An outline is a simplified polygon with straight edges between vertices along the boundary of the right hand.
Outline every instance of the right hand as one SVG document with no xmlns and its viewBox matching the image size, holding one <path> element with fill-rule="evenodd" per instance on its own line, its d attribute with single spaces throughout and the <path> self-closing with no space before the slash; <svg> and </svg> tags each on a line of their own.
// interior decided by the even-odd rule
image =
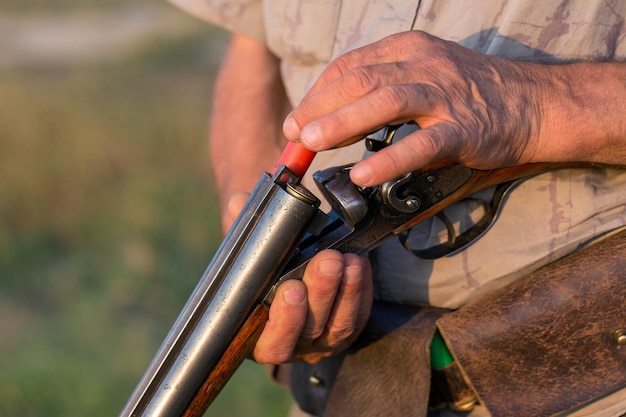
<svg viewBox="0 0 626 417">
<path fill-rule="evenodd" d="M 302 142 L 307 148 L 317 152 L 347 145 L 386 125 L 415 122 L 422 128 L 354 165 L 350 173 L 353 182 L 361 186 L 374 186 L 442 159 L 449 159 L 473 168 L 489 169 L 535 162 L 588 161 L 623 164 L 626 159 L 626 125 L 619 113 L 626 106 L 624 79 L 626 65 L 600 63 L 572 65 L 547 65 L 511 60 L 481 53 L 419 31 L 396 34 L 341 55 L 327 66 L 300 104 L 296 106 L 284 122 L 283 131 L 288 140 Z"/>
</svg>

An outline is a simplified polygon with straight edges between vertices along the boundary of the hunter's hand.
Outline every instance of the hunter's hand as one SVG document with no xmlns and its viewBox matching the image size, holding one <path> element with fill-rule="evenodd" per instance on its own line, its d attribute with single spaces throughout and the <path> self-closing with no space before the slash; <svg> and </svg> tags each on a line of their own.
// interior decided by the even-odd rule
<svg viewBox="0 0 626 417">
<path fill-rule="evenodd" d="M 280 285 L 270 308 L 269 319 L 255 347 L 253 356 L 257 362 L 276 364 L 298 359 L 314 363 L 324 358 L 341 352 L 353 342 L 363 329 L 370 313 L 372 298 L 371 276 L 367 259 L 351 254 L 344 254 L 331 250 L 321 252 L 310 261 L 302 281 L 289 280 Z"/>
<path fill-rule="evenodd" d="M 371 310 L 373 295 L 372 279 L 369 259 L 352 254 L 343 254 L 334 250 L 324 250 L 310 260 L 302 280 L 288 280 L 278 287 L 269 314 L 269 319 L 254 349 L 253 356 L 258 363 L 278 364 L 298 359 L 312 363 L 341 352 L 353 342 L 364 328 Z M 246 194 L 234 195 L 229 204 L 229 212 L 238 213 L 247 198 Z"/>
<path fill-rule="evenodd" d="M 545 104 L 552 84 L 548 81 L 551 75 L 546 66 L 512 61 L 483 54 L 417 31 L 395 34 L 372 44 L 344 54 L 330 64 L 303 100 L 284 121 L 283 130 L 289 140 L 300 141 L 308 148 L 319 151 L 350 144 L 385 125 L 415 121 L 422 129 L 356 165 L 351 172 L 352 181 L 360 185 L 375 185 L 443 158 L 448 158 L 475 168 L 491 168 L 534 162 L 537 152 L 549 151 L 537 142 L 541 134 Z"/>
</svg>

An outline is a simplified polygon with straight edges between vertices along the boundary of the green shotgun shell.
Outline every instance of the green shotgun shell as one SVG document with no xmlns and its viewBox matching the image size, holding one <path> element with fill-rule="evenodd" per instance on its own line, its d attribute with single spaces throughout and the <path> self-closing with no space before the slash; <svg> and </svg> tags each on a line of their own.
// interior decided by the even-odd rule
<svg viewBox="0 0 626 417">
<path fill-rule="evenodd" d="M 431 359 L 431 368 L 435 370 L 440 370 L 455 362 L 443 339 L 438 330 L 434 335 L 433 339 L 431 343 L 430 355 Z"/>
</svg>

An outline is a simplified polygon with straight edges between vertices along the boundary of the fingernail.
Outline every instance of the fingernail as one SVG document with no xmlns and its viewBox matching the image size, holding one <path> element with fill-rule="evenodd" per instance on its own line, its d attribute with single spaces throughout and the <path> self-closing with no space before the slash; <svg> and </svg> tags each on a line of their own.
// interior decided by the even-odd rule
<svg viewBox="0 0 626 417">
<path fill-rule="evenodd" d="M 283 133 L 287 139 L 291 140 L 295 140 L 299 139 L 300 135 L 300 129 L 297 123 L 293 117 L 289 116 L 285 120 L 283 124 Z"/>
<path fill-rule="evenodd" d="M 318 150 L 321 145 L 323 141 L 323 135 L 321 129 L 318 124 L 313 123 L 304 127 L 300 135 L 301 142 L 305 144 L 307 148 L 314 150 Z"/>
<path fill-rule="evenodd" d="M 357 164 L 352 168 L 350 172 L 350 176 L 353 182 L 358 185 L 365 186 L 369 186 L 372 178 L 372 173 L 369 165 Z"/>
<path fill-rule="evenodd" d="M 318 267 L 319 272 L 323 275 L 330 278 L 335 278 L 341 275 L 343 268 L 343 263 L 339 261 L 333 260 L 327 260 L 319 262 Z"/>
<path fill-rule="evenodd" d="M 295 286 L 289 289 L 284 293 L 283 298 L 286 304 L 291 305 L 301 305 L 305 301 L 306 297 L 306 292 L 302 286 Z"/>
</svg>

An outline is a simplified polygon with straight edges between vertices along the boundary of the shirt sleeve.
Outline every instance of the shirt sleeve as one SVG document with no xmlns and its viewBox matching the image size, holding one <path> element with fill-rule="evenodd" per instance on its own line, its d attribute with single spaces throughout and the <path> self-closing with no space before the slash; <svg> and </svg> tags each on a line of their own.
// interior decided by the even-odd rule
<svg viewBox="0 0 626 417">
<path fill-rule="evenodd" d="M 265 27 L 263 19 L 263 5 L 262 0 L 167 0 L 167 1 L 194 16 L 201 19 L 232 32 L 242 34 L 265 43 Z"/>
</svg>

